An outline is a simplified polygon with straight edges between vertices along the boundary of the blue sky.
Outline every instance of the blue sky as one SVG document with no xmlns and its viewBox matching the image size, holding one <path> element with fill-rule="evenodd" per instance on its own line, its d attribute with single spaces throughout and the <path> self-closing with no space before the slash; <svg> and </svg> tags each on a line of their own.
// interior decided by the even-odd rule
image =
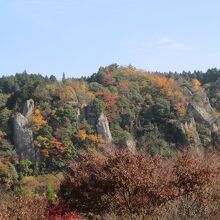
<svg viewBox="0 0 220 220">
<path fill-rule="evenodd" d="M 121 65 L 132 64 L 138 68 L 153 71 L 161 71 L 204 70 L 214 67 L 220 68 L 220 1 L 208 0 L 0 0 L 0 75 L 6 75 L 21 72 L 25 69 L 29 72 L 47 75 L 53 74 L 60 78 L 63 72 L 68 76 L 87 76 L 97 71 L 100 66 L 105 66 L 115 62 Z"/>
</svg>

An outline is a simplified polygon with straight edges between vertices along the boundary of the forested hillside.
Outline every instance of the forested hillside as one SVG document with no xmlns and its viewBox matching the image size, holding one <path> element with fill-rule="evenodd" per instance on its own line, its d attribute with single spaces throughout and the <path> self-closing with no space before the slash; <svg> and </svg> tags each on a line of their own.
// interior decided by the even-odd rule
<svg viewBox="0 0 220 220">
<path fill-rule="evenodd" d="M 140 154 L 149 157 L 161 156 L 165 161 L 172 160 L 181 152 L 185 150 L 191 150 L 205 154 L 211 151 L 220 149 L 219 121 L 220 117 L 220 71 L 216 69 L 211 69 L 204 73 L 199 71 L 191 73 L 154 73 L 138 70 L 132 66 L 125 67 L 113 64 L 106 67 L 102 67 L 95 73 L 89 77 L 75 78 L 66 78 L 64 73 L 62 80 L 57 80 L 55 76 L 45 77 L 39 74 L 18 73 L 11 76 L 4 76 L 0 78 L 0 188 L 4 190 L 13 191 L 19 194 L 25 193 L 41 195 L 47 193 L 52 200 L 56 200 L 56 192 L 70 161 L 80 160 L 82 153 L 90 155 L 92 165 L 106 168 L 102 163 L 102 156 L 119 150 L 129 152 L 130 158 Z M 100 156 L 99 166 L 92 155 Z M 117 163 L 117 156 L 114 161 L 107 163 Z M 69 185 L 68 180 L 63 186 Z M 82 211 L 92 211 L 78 209 Z M 87 171 L 78 170 L 86 173 Z"/>
</svg>

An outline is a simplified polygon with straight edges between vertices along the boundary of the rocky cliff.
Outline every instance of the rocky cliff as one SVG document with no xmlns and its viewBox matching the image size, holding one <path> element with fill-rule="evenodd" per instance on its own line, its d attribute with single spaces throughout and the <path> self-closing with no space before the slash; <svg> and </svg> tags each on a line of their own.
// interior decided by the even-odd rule
<svg viewBox="0 0 220 220">
<path fill-rule="evenodd" d="M 205 146 L 211 146 L 213 137 L 213 134 L 218 133 L 218 125 L 215 116 L 216 114 L 210 103 L 205 91 L 203 88 L 195 89 L 185 86 L 183 82 L 178 85 L 185 99 L 186 115 L 181 119 L 177 117 L 167 126 L 168 130 L 163 131 L 167 141 L 172 144 L 172 143 L 176 144 L 177 148 L 187 146 L 195 146 L 198 150 Z M 17 112 L 14 117 L 14 140 L 16 152 L 17 152 L 21 159 L 28 159 L 34 162 L 36 153 L 33 143 L 33 134 L 29 120 L 34 111 L 34 102 L 31 98 L 24 103 L 22 114 Z M 86 120 L 97 134 L 102 136 L 106 145 L 113 146 L 114 142 L 107 117 L 103 112 L 100 113 L 89 104 L 85 104 L 80 107 L 74 105 L 68 102 L 67 104 L 76 108 L 78 121 Z M 136 148 L 136 142 L 138 150 L 140 148 L 138 136 L 135 136 L 135 132 L 130 132 L 131 138 L 126 137 L 121 141 L 124 149 L 127 149 L 135 154 Z M 120 132 L 123 132 L 122 128 Z"/>
<path fill-rule="evenodd" d="M 19 156 L 19 159 L 22 160 L 27 159 L 31 161 L 35 161 L 35 149 L 33 143 L 33 133 L 30 122 L 28 118 L 29 117 L 30 117 L 34 110 L 34 102 L 32 99 L 26 101 L 23 108 L 23 114 L 19 113 L 16 113 L 14 117 L 13 124 L 13 137 L 16 151 Z"/>
<path fill-rule="evenodd" d="M 34 112 L 34 103 L 33 99 L 30 99 L 26 101 L 23 106 L 23 110 L 22 115 L 27 118 L 33 114 Z"/>
<path fill-rule="evenodd" d="M 101 135 L 104 141 L 107 145 L 111 144 L 113 140 L 111 132 L 109 126 L 109 122 L 105 114 L 102 111 L 99 115 L 96 111 L 95 113 L 91 107 L 91 106 L 84 104 L 79 111 L 78 109 L 77 111 L 78 119 L 81 120 L 86 119 L 87 121 L 92 127 L 96 132 L 99 135 Z"/>
<path fill-rule="evenodd" d="M 186 121 L 180 123 L 181 130 L 183 134 L 184 134 L 188 144 L 191 143 L 196 146 L 201 146 L 201 144 L 204 146 L 203 134 L 206 133 L 206 137 L 208 137 L 210 142 L 211 142 L 212 137 L 213 133 L 217 133 L 219 128 L 215 117 L 216 113 L 214 109 L 212 107 L 205 91 L 202 87 L 196 90 L 187 88 L 186 86 L 180 85 L 180 87 L 186 99 L 187 103 L 187 112 Z"/>
<path fill-rule="evenodd" d="M 110 144 L 112 141 L 112 137 L 111 132 L 109 127 L 109 123 L 107 117 L 103 114 L 105 113 L 101 113 L 97 121 L 96 127 L 97 129 L 97 133 L 102 136 L 106 144 Z"/>
</svg>

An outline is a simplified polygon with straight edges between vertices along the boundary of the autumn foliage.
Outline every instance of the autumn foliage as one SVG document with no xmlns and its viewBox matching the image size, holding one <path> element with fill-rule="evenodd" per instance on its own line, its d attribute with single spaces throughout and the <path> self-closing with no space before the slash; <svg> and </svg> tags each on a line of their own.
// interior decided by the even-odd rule
<svg viewBox="0 0 220 220">
<path fill-rule="evenodd" d="M 91 134 L 87 134 L 85 130 L 83 129 L 79 129 L 81 130 L 78 130 L 76 135 L 75 136 L 75 137 L 79 142 L 81 144 L 81 148 L 84 145 L 88 146 L 92 148 L 102 149 L 104 146 L 104 141 L 101 135 Z"/>
<path fill-rule="evenodd" d="M 198 90 L 201 85 L 200 81 L 196 79 L 193 79 L 192 82 L 193 88 L 196 90 Z"/>
<path fill-rule="evenodd" d="M 7 195 L 2 192 L 1 193 L 2 197 L 0 201 L 0 220 L 15 220 L 19 219 L 24 220 L 59 220 L 82 220 L 82 217 L 78 214 L 72 211 L 68 212 L 62 201 L 57 201 L 57 203 L 55 204 L 50 204 L 48 200 L 44 197 L 34 198 L 36 197 L 20 196 L 15 196 L 13 197 L 9 195 Z"/>
<path fill-rule="evenodd" d="M 58 195 L 58 200 L 52 204 L 48 201 L 46 197 L 11 196 L 1 192 L 0 207 L 0 218 L 5 220 L 18 219 L 72 220 L 79 219 L 112 219 L 110 216 L 116 216 L 113 219 L 192 219 L 208 219 L 219 216 L 220 212 L 220 193 L 219 182 L 220 160 L 218 153 L 202 153 L 186 151 L 178 154 L 173 160 L 168 160 L 161 157 L 147 157 L 141 154 L 135 155 L 128 152 L 116 152 L 105 155 L 90 153 L 81 153 L 76 161 L 70 162 L 65 178 Z"/>
<path fill-rule="evenodd" d="M 57 149 L 60 153 L 64 153 L 65 149 L 62 145 L 63 144 L 54 137 L 51 137 L 50 141 L 52 146 Z"/>
<path fill-rule="evenodd" d="M 48 213 L 47 209 L 48 203 L 46 199 L 44 198 L 31 198 L 26 196 L 14 197 L 4 194 L 1 190 L 0 209 L 0 220 L 18 220 L 16 219 L 28 220 L 33 219 L 31 220 L 47 219 Z"/>
<path fill-rule="evenodd" d="M 42 116 L 40 108 L 36 108 L 34 113 L 32 117 L 32 126 L 34 131 L 38 130 L 40 127 L 47 124 L 47 121 L 43 119 L 43 116 Z"/>
<path fill-rule="evenodd" d="M 211 153 L 204 155 L 202 153 L 184 152 L 179 154 L 175 160 L 169 161 L 161 157 L 146 157 L 143 155 L 134 155 L 128 152 L 116 152 L 106 156 L 99 156 L 89 153 L 81 153 L 77 162 L 71 162 L 69 166 L 69 170 L 60 192 L 66 202 L 66 206 L 70 210 L 77 210 L 78 212 L 100 214 L 113 212 L 120 216 L 126 213 L 130 215 L 151 215 L 159 210 L 166 204 L 177 199 L 185 197 L 190 198 L 195 195 L 197 200 L 201 202 L 205 201 L 206 193 L 209 188 L 215 184 L 218 180 L 220 165 L 219 157 Z"/>
<path fill-rule="evenodd" d="M 82 217 L 74 212 L 72 211 L 68 212 L 66 209 L 65 205 L 64 205 L 63 201 L 58 201 L 57 204 L 54 205 L 49 208 L 48 212 L 48 216 L 47 220 L 65 220 L 63 219 L 68 220 L 82 220 Z"/>
</svg>

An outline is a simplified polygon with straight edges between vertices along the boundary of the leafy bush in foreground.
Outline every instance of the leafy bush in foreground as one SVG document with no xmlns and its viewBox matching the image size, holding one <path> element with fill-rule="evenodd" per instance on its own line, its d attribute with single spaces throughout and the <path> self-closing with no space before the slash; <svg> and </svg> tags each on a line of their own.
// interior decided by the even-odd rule
<svg viewBox="0 0 220 220">
<path fill-rule="evenodd" d="M 116 152 L 106 156 L 98 156 L 91 153 L 81 153 L 77 161 L 71 162 L 64 182 L 61 188 L 61 194 L 65 202 L 66 207 L 69 211 L 74 210 L 81 213 L 92 213 L 96 215 L 101 215 L 109 213 L 114 213 L 119 216 L 127 215 L 131 216 L 138 215 L 154 215 L 164 210 L 165 205 L 184 198 L 189 202 L 193 197 L 197 203 L 201 205 L 201 209 L 205 207 L 206 211 L 211 213 L 211 210 L 206 203 L 209 195 L 208 190 L 218 182 L 220 163 L 219 156 L 213 153 L 201 154 L 203 153 L 184 152 L 179 154 L 175 160 L 169 161 L 161 157 L 151 157 L 147 158 L 142 155 L 134 155 L 128 152 Z M 211 196 L 216 198 L 219 193 Z"/>
<path fill-rule="evenodd" d="M 15 220 L 19 219 L 24 220 L 28 220 L 32 219 L 33 220 L 46 219 L 47 213 L 48 201 L 44 198 L 31 198 L 26 196 L 16 197 L 12 195 L 8 195 L 1 192 L 0 207 L 0 220 Z"/>
<path fill-rule="evenodd" d="M 76 161 L 70 163 L 56 200 L 50 201 L 43 196 L 30 196 L 24 195 L 16 196 L 11 193 L 5 193 L 1 192 L 0 207 L 0 219 L 8 220 L 19 219 L 59 220 L 64 219 L 68 220 L 79 219 L 83 219 L 82 215 L 89 219 L 160 219 L 164 220 L 173 219 L 216 219 L 220 214 L 220 186 L 219 188 L 220 157 L 218 153 L 205 153 L 207 154 L 186 151 L 181 153 L 174 159 L 170 160 L 160 157 L 147 157 L 143 155 L 134 155 L 128 152 L 116 152 L 105 155 L 99 155 L 92 153 L 81 153 Z"/>
</svg>

